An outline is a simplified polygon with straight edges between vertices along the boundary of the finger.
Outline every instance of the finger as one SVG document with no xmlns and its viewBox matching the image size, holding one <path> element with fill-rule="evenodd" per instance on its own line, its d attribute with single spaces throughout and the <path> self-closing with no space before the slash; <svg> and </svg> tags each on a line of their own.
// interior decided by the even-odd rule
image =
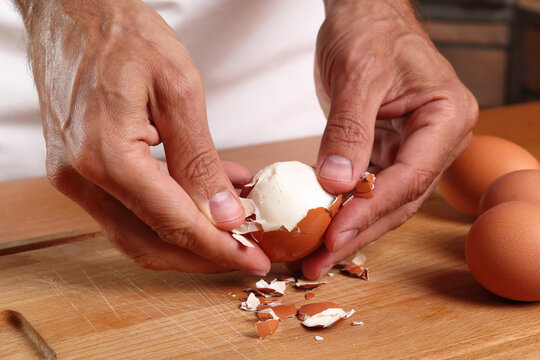
<svg viewBox="0 0 540 360">
<path fill-rule="evenodd" d="M 259 247 L 247 248 L 242 246 L 227 233 L 216 228 L 200 210 L 176 180 L 162 170 L 159 161 L 152 157 L 149 150 L 150 139 L 146 129 L 148 122 L 146 101 L 135 106 L 132 102 L 114 97 L 113 102 L 98 105 L 88 104 L 88 108 L 97 108 L 104 109 L 93 117 L 94 121 L 85 123 L 84 137 L 80 146 L 70 143 L 70 160 L 77 171 L 118 200 L 141 220 L 155 231 L 163 241 L 176 245 L 225 268 L 236 269 L 259 275 L 266 273 L 270 267 L 270 261 Z M 116 80 L 106 86 L 113 89 L 126 81 Z M 172 173 L 171 159 L 168 158 L 168 170 Z M 133 92 L 143 86 L 129 88 Z M 107 109 L 115 109 L 114 114 L 110 114 Z M 126 89 L 119 89 L 118 92 L 125 93 Z M 74 135 L 75 140 L 81 141 Z M 115 73 L 109 75 L 114 78 Z M 163 139 L 162 128 L 160 134 Z"/>
<path fill-rule="evenodd" d="M 245 217 L 244 209 L 222 165 L 210 135 L 206 117 L 206 108 L 201 78 L 193 65 L 188 60 L 173 67 L 162 67 L 155 76 L 162 82 L 155 84 L 155 91 L 152 96 L 150 107 L 154 121 L 163 141 L 169 173 L 187 193 L 201 212 L 207 216 L 220 229 L 230 230 L 242 223 Z"/>
<path fill-rule="evenodd" d="M 391 127 L 390 121 L 378 121 L 375 129 L 374 140 L 370 162 L 381 168 L 389 167 L 395 160 L 401 144 L 401 139 L 399 133 Z"/>
<path fill-rule="evenodd" d="M 392 211 L 374 223 L 362 232 L 353 237 L 337 251 L 333 252 L 324 247 L 322 247 L 315 253 L 306 258 L 302 263 L 302 273 L 309 279 L 317 279 L 329 272 L 335 264 L 358 251 L 359 249 L 377 239 L 389 231 L 398 227 L 410 218 L 418 209 L 431 192 L 431 190 L 423 196 L 415 201 L 404 205 L 399 208 Z M 361 199 L 354 199 L 347 207 L 355 202 L 362 203 Z"/>
<path fill-rule="evenodd" d="M 251 181 L 253 175 L 247 168 L 237 163 L 231 161 L 223 160 L 221 162 L 224 169 L 228 177 L 232 183 L 235 187 L 239 188 L 247 184 Z"/>
<path fill-rule="evenodd" d="M 450 139 L 459 139 L 466 136 L 459 134 L 451 122 L 441 117 L 437 118 L 437 107 L 430 104 L 413 115 L 405 127 L 403 134 L 405 140 L 396 157 L 395 163 L 378 174 L 375 190 L 375 197 L 371 199 L 362 199 L 362 204 L 358 201 L 351 203 L 340 211 L 328 229 L 326 240 L 326 246 L 331 251 L 337 251 L 349 241 L 354 234 L 360 233 L 386 214 L 403 205 L 414 201 L 423 195 L 432 185 L 441 172 L 453 158 L 457 150 Z"/>
<path fill-rule="evenodd" d="M 227 160 L 222 160 L 221 162 L 224 169 L 227 175 L 235 188 L 240 188 L 242 187 L 251 181 L 253 175 L 248 169 L 241 165 Z M 159 161 L 160 169 L 164 172 L 168 174 L 168 170 L 167 163 L 163 161 Z"/>
<path fill-rule="evenodd" d="M 322 137 L 316 168 L 318 178 L 322 186 L 331 193 L 344 193 L 352 189 L 362 174 L 368 166 L 373 143 L 375 122 L 378 110 L 383 98 L 380 85 L 376 85 L 370 80 L 362 78 L 351 78 L 334 69 L 334 73 L 340 73 L 332 77 L 330 96 L 331 104 L 327 124 Z M 364 74 L 364 70 L 369 70 L 371 63 L 361 64 L 354 67 L 355 73 Z"/>
<path fill-rule="evenodd" d="M 143 223 L 130 211 L 119 202 L 97 186 L 85 179 L 68 166 L 61 169 L 56 168 L 56 175 L 50 177 L 56 187 L 86 210 L 105 230 L 110 240 L 122 253 L 142 267 L 154 270 L 175 270 L 184 272 L 211 273 L 230 271 L 230 269 L 224 268 L 177 246 L 163 242 L 152 229 Z"/>
<path fill-rule="evenodd" d="M 147 152 L 143 146 L 133 146 L 128 155 L 117 153 L 114 159 L 107 159 L 109 165 L 107 173 L 112 175 L 111 181 L 103 181 L 98 177 L 93 177 L 109 192 L 119 199 L 145 223 L 151 226 L 154 231 L 165 241 L 188 250 L 225 268 L 239 269 L 253 274 L 260 275 L 267 272 L 271 263 L 259 247 L 247 248 L 242 246 L 227 233 L 216 228 L 210 222 L 199 210 L 175 180 L 159 169 L 154 159 L 144 156 Z M 126 176 L 122 174 L 135 174 L 132 176 Z"/>
</svg>

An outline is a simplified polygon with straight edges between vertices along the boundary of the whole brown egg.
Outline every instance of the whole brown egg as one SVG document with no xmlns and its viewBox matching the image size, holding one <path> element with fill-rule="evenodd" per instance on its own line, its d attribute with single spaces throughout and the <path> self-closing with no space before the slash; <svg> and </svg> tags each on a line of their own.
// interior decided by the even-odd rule
<svg viewBox="0 0 540 360">
<path fill-rule="evenodd" d="M 483 194 L 491 183 L 501 176 L 513 171 L 524 169 L 539 169 L 540 165 L 537 159 L 526 150 L 514 143 L 498 137 L 490 136 L 474 136 L 468 148 L 462 153 L 442 175 L 439 185 L 439 189 L 442 195 L 448 203 L 461 212 L 476 217 L 479 213 L 479 203 Z"/>
<path fill-rule="evenodd" d="M 483 213 L 492 207 L 504 202 L 520 200 L 534 202 L 540 204 L 540 170 L 519 170 L 504 175 L 494 181 L 487 189 L 480 200 L 479 213 Z"/>
<path fill-rule="evenodd" d="M 517 201 L 512 201 L 497 205 L 488 210 L 479 217 L 471 228 L 466 241 L 465 248 L 466 261 L 472 274 L 479 283 L 488 290 L 498 295 L 509 299 L 523 301 L 540 301 L 540 203 Z"/>
</svg>

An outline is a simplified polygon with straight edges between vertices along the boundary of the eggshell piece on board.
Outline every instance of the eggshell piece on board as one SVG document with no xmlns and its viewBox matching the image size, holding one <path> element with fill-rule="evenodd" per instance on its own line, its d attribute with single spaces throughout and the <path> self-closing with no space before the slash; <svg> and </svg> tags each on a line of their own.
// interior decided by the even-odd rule
<svg viewBox="0 0 540 360">
<path fill-rule="evenodd" d="M 471 216 L 479 216 L 479 203 L 483 194 L 491 183 L 501 176 L 513 171 L 525 169 L 539 169 L 540 165 L 534 156 L 518 145 L 502 138 L 491 136 L 474 136 L 469 146 L 451 165 L 442 175 L 439 185 L 439 189 L 442 195 L 449 204 L 458 210 Z"/>
<path fill-rule="evenodd" d="M 322 312 L 325 310 L 332 308 L 339 308 L 339 306 L 333 302 L 322 302 L 318 303 L 314 303 L 306 304 L 301 306 L 298 312 L 298 317 L 302 322 L 306 317 L 306 316 L 310 317 Z"/>
<path fill-rule="evenodd" d="M 497 205 L 483 213 L 472 226 L 467 238 L 465 246 L 466 261 L 472 274 L 479 283 L 488 290 L 502 297 L 514 300 L 525 301 L 540 301 L 540 204 L 521 201 L 512 201 Z"/>
<path fill-rule="evenodd" d="M 507 174 L 495 180 L 487 189 L 480 200 L 479 213 L 481 214 L 496 205 L 510 201 L 525 201 L 534 202 L 540 204 L 540 170 L 519 170 Z"/>
<path fill-rule="evenodd" d="M 307 214 L 291 232 L 283 227 L 277 230 L 268 232 L 259 231 L 250 233 L 272 262 L 291 262 L 302 258 L 308 255 L 321 246 L 324 241 L 324 235 L 333 217 L 336 213 L 341 203 L 342 196 L 339 195 L 329 209 L 323 208 L 310 209 Z"/>
<path fill-rule="evenodd" d="M 263 339 L 274 333 L 277 329 L 279 325 L 279 320 L 275 319 L 271 319 L 262 321 L 256 323 L 256 328 L 259 338 Z"/>
</svg>

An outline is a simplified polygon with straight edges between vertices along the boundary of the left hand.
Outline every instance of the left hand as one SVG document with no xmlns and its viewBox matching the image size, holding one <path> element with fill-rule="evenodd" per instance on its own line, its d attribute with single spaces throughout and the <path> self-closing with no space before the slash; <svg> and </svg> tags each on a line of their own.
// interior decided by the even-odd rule
<svg viewBox="0 0 540 360">
<path fill-rule="evenodd" d="M 375 186 L 375 197 L 371 199 L 355 198 L 342 208 L 328 229 L 324 247 L 302 261 L 302 271 L 307 278 L 315 279 L 326 273 L 336 263 L 410 218 L 434 189 L 442 172 L 468 145 L 478 113 L 478 106 L 473 96 L 460 81 L 451 66 L 437 50 L 421 27 L 408 0 L 359 0 L 355 1 L 327 0 L 326 5 L 326 19 L 319 32 L 316 51 L 315 78 L 318 97 L 328 120 L 321 144 L 316 169 L 319 181 L 326 190 L 332 193 L 345 193 L 353 189 L 360 176 L 370 165 L 379 169 Z"/>
</svg>

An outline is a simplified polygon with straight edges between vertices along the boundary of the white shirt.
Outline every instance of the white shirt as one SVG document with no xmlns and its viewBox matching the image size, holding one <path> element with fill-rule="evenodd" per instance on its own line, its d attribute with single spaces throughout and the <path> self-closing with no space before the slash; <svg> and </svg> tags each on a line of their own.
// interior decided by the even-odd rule
<svg viewBox="0 0 540 360">
<path fill-rule="evenodd" d="M 201 74 L 205 88 L 209 127 L 217 149 L 309 136 L 322 133 L 326 121 L 316 99 L 313 77 L 313 64 L 316 35 L 324 17 L 323 0 L 169 0 L 147 1 L 177 33 L 188 50 Z M 8 1 L 2 1 L 0 7 L 0 37 L 0 180 L 45 175 L 45 146 L 39 114 L 37 96 L 26 57 L 25 36 L 21 21 L 13 5 Z M 151 151 L 156 156 L 163 156 L 162 146 Z"/>
</svg>

